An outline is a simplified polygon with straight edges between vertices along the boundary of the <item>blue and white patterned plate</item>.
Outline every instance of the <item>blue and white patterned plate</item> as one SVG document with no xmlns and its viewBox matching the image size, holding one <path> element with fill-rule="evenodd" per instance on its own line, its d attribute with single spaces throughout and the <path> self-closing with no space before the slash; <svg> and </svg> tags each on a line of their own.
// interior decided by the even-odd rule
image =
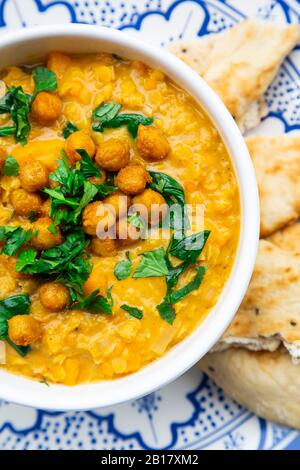
<svg viewBox="0 0 300 470">
<path fill-rule="evenodd" d="M 84 412 L 55 413 L 26 408 L 0 401 L 0 449 L 200 449 L 278 449 L 287 448 L 300 449 L 300 436 L 296 431 L 270 423 L 255 416 L 230 399 L 195 367 L 174 383 L 141 399 L 111 408 Z M 249 1 L 233 0 L 227 1 L 203 0 L 98 0 L 0 0 L 0 33 L 4 34 L 9 30 L 42 24 L 76 22 L 102 25 L 121 29 L 157 45 L 165 46 L 179 39 L 192 39 L 198 36 L 220 31 L 231 26 L 247 16 L 254 16 L 265 20 L 300 23 L 300 0 L 253 0 Z M 265 95 L 269 113 L 256 131 L 272 134 L 291 132 L 300 129 L 300 45 L 283 64 L 277 77 Z"/>
</svg>

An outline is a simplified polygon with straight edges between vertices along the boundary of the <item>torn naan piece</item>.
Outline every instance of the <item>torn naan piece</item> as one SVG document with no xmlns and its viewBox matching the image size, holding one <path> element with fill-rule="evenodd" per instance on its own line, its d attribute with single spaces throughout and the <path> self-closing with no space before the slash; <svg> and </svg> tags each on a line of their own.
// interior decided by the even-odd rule
<svg viewBox="0 0 300 470">
<path fill-rule="evenodd" d="M 255 127 L 265 113 L 263 94 L 276 75 L 280 65 L 284 59 L 295 46 L 300 39 L 300 25 L 290 25 L 259 21 L 254 19 L 247 19 L 228 30 L 217 34 L 211 34 L 190 42 L 181 42 L 173 45 L 170 50 L 198 72 L 202 77 L 218 94 L 227 106 L 243 132 L 250 128 Z"/>
<path fill-rule="evenodd" d="M 276 232 L 271 236 L 267 239 L 275 245 L 284 250 L 291 251 L 295 253 L 300 253 L 300 223 L 296 223 L 289 226 L 284 229 L 285 230 L 280 230 Z"/>
<path fill-rule="evenodd" d="M 285 226 L 297 220 L 300 214 L 300 133 L 298 134 L 275 136 L 257 136 L 249 137 L 246 141 L 255 169 L 260 195 L 260 204 L 261 220 L 260 233 L 261 237 L 266 237 Z"/>
<path fill-rule="evenodd" d="M 252 350 L 264 350 L 275 351 L 282 343 L 292 357 L 294 363 L 298 363 L 300 359 L 300 254 L 278 246 L 267 240 L 260 240 L 259 249 L 253 275 L 246 295 L 234 319 L 222 337 L 212 351 L 220 351 L 233 346 L 245 347 Z"/>
<path fill-rule="evenodd" d="M 268 352 L 253 352 L 242 349 L 232 349 L 219 353 L 207 354 L 199 363 L 200 368 L 209 375 L 216 384 L 222 388 L 231 397 L 258 415 L 275 422 L 300 429 L 300 401 L 299 397 L 300 379 L 300 365 L 293 364 L 285 349 L 281 348 L 277 351 L 272 353 Z"/>
</svg>

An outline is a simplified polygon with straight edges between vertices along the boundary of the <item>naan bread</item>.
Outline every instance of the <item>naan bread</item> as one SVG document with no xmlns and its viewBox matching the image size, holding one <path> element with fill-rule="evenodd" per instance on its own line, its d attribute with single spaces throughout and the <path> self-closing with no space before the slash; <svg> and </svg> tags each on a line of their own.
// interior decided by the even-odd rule
<svg viewBox="0 0 300 470">
<path fill-rule="evenodd" d="M 248 148 L 254 164 L 260 195 L 261 221 L 261 226 L 260 231 L 261 237 L 266 237 L 286 225 L 297 220 L 300 214 L 300 134 L 295 134 L 291 135 L 283 135 L 275 137 L 269 136 L 254 136 L 247 139 Z"/>
<path fill-rule="evenodd" d="M 283 230 L 277 231 L 267 239 L 280 248 L 291 251 L 295 253 L 300 253 L 300 223 L 297 223 L 287 227 Z"/>
<path fill-rule="evenodd" d="M 300 253 L 292 251 L 287 248 L 293 246 L 296 230 L 298 233 L 298 227 L 294 229 L 288 229 L 281 234 L 281 242 L 278 234 L 276 238 L 278 245 L 266 240 L 260 240 L 258 254 L 253 275 L 246 295 L 235 317 L 219 342 L 214 346 L 214 351 L 224 350 L 231 346 L 242 346 L 252 350 L 264 350 L 275 351 L 282 343 L 290 353 L 294 362 L 299 362 L 300 358 Z M 290 236 L 292 242 L 287 242 Z"/>
<path fill-rule="evenodd" d="M 300 25 L 286 25 L 270 22 L 264 22 L 253 19 L 246 19 L 229 30 L 216 34 L 212 34 L 188 43 L 182 42 L 173 45 L 170 50 L 198 72 L 219 95 L 234 117 L 243 132 L 248 129 L 257 125 L 264 112 L 264 103 L 262 96 L 274 78 L 280 65 L 286 56 L 294 47 L 300 39 Z"/>
<path fill-rule="evenodd" d="M 207 354 L 199 363 L 200 368 L 204 371 L 231 397 L 257 414 L 269 420 L 300 429 L 300 365 L 292 365 L 289 355 L 282 349 L 272 353 L 266 352 L 252 352 L 242 349 L 230 349 L 220 353 Z"/>
</svg>

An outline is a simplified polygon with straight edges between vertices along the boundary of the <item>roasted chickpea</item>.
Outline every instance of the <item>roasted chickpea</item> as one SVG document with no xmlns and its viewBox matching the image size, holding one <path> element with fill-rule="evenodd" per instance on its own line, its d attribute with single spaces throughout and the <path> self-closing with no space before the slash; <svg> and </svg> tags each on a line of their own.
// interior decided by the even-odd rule
<svg viewBox="0 0 300 470">
<path fill-rule="evenodd" d="M 120 247 L 124 247 L 135 243 L 141 239 L 142 234 L 141 230 L 128 222 L 127 218 L 125 218 L 120 220 L 117 224 L 117 233 L 118 243 Z"/>
<path fill-rule="evenodd" d="M 115 256 L 117 253 L 117 244 L 116 240 L 111 238 L 107 238 L 102 240 L 97 237 L 93 237 L 91 243 L 91 248 L 93 253 L 98 256 L 108 257 L 109 256 Z"/>
<path fill-rule="evenodd" d="M 8 336 L 12 342 L 19 346 L 27 346 L 39 340 L 42 334 L 40 323 L 31 316 L 29 315 L 16 315 L 9 320 L 8 321 Z"/>
<path fill-rule="evenodd" d="M 130 150 L 129 146 L 127 142 L 120 139 L 112 138 L 99 145 L 95 158 L 96 161 L 99 166 L 109 171 L 117 171 L 126 166 L 129 162 L 130 154 Z"/>
<path fill-rule="evenodd" d="M 145 190 L 142 194 L 138 195 L 133 198 L 133 207 L 137 206 L 136 207 L 138 213 L 147 220 L 150 225 L 157 225 L 161 219 L 162 220 L 168 209 L 168 207 L 164 198 L 161 194 L 149 188 Z"/>
<path fill-rule="evenodd" d="M 2 147 L 0 147 L 0 171 L 2 171 L 6 157 L 7 157 L 7 153 L 5 149 Z"/>
<path fill-rule="evenodd" d="M 91 203 L 86 206 L 83 212 L 82 218 L 83 222 L 83 228 L 86 233 L 90 235 L 97 235 L 97 226 L 101 233 L 101 231 L 105 232 L 115 224 L 115 218 L 111 212 L 103 205 L 102 201 L 96 201 Z"/>
<path fill-rule="evenodd" d="M 130 165 L 120 170 L 115 180 L 116 184 L 120 190 L 126 194 L 137 194 L 142 192 L 145 188 L 147 183 L 151 181 L 150 175 L 142 166 L 138 165 Z"/>
<path fill-rule="evenodd" d="M 41 210 L 42 215 L 49 217 L 50 213 L 51 203 L 51 201 L 49 197 L 43 204 Z"/>
<path fill-rule="evenodd" d="M 107 205 L 110 206 L 117 219 L 122 217 L 126 215 L 131 202 L 131 198 L 120 191 L 116 191 L 116 192 L 111 194 L 105 198 L 104 198 L 102 202 Z"/>
<path fill-rule="evenodd" d="M 29 192 L 34 192 L 44 188 L 48 185 L 49 177 L 49 173 L 47 168 L 42 163 L 37 160 L 29 160 L 20 165 L 19 175 L 22 187 Z"/>
<path fill-rule="evenodd" d="M 89 181 L 93 184 L 97 185 L 104 184 L 106 181 L 106 175 L 105 171 L 101 169 L 101 176 L 98 177 L 98 176 L 89 177 Z"/>
<path fill-rule="evenodd" d="M 62 236 L 59 227 L 56 227 L 56 234 L 50 232 L 49 228 L 53 221 L 48 217 L 41 217 L 33 223 L 32 228 L 33 235 L 31 240 L 31 244 L 37 249 L 42 250 L 49 249 L 62 243 Z"/>
<path fill-rule="evenodd" d="M 41 92 L 37 94 L 37 95 L 32 104 L 32 114 L 35 120 L 41 125 L 45 126 L 53 123 L 60 116 L 62 109 L 62 103 L 59 97 L 50 93 L 46 92 Z"/>
<path fill-rule="evenodd" d="M 48 310 L 56 312 L 64 310 L 69 302 L 70 298 L 69 292 L 68 288 L 61 284 L 56 282 L 48 282 L 41 286 L 39 290 L 39 296 L 41 304 Z"/>
<path fill-rule="evenodd" d="M 20 188 L 13 191 L 11 195 L 11 202 L 15 210 L 16 214 L 24 217 L 29 215 L 33 211 L 38 213 L 41 209 L 43 201 L 40 195 L 35 193 L 30 193 L 21 188 Z"/>
<path fill-rule="evenodd" d="M 81 130 L 73 133 L 68 137 L 65 144 L 64 149 L 71 163 L 74 164 L 82 158 L 77 151 L 78 149 L 82 149 L 86 151 L 91 158 L 93 158 L 96 150 L 95 144 L 88 130 Z"/>
<path fill-rule="evenodd" d="M 140 125 L 138 129 L 137 142 L 137 147 L 140 154 L 144 159 L 151 161 L 159 161 L 167 157 L 170 150 L 170 145 L 163 133 L 157 128 L 153 126 L 146 126 Z"/>
</svg>

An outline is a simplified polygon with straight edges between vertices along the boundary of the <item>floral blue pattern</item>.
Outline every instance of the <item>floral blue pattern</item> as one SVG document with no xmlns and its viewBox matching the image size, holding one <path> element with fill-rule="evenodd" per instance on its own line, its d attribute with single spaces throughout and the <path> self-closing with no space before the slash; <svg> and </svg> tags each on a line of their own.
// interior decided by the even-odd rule
<svg viewBox="0 0 300 470">
<path fill-rule="evenodd" d="M 137 400 L 114 407 L 84 412 L 55 413 L 27 408 L 5 402 L 0 400 L 0 449 L 200 449 L 257 449 L 300 448 L 300 438 L 297 432 L 274 424 L 258 418 L 226 396 L 223 392 L 195 367 L 175 382 L 159 391 Z M 114 27 L 163 47 L 179 39 L 189 39 L 224 30 L 248 15 L 267 20 L 300 23 L 300 5 L 298 0 L 253 0 L 249 2 L 218 0 L 112 0 L 108 1 L 84 0 L 0 0 L 0 34 L 16 29 L 40 24 L 77 22 Z M 300 128 L 300 46 L 298 46 L 283 64 L 277 77 L 266 92 L 268 115 L 258 128 L 257 132 L 280 133 L 293 131 Z M 161 33 L 153 35 L 154 30 Z"/>
</svg>

